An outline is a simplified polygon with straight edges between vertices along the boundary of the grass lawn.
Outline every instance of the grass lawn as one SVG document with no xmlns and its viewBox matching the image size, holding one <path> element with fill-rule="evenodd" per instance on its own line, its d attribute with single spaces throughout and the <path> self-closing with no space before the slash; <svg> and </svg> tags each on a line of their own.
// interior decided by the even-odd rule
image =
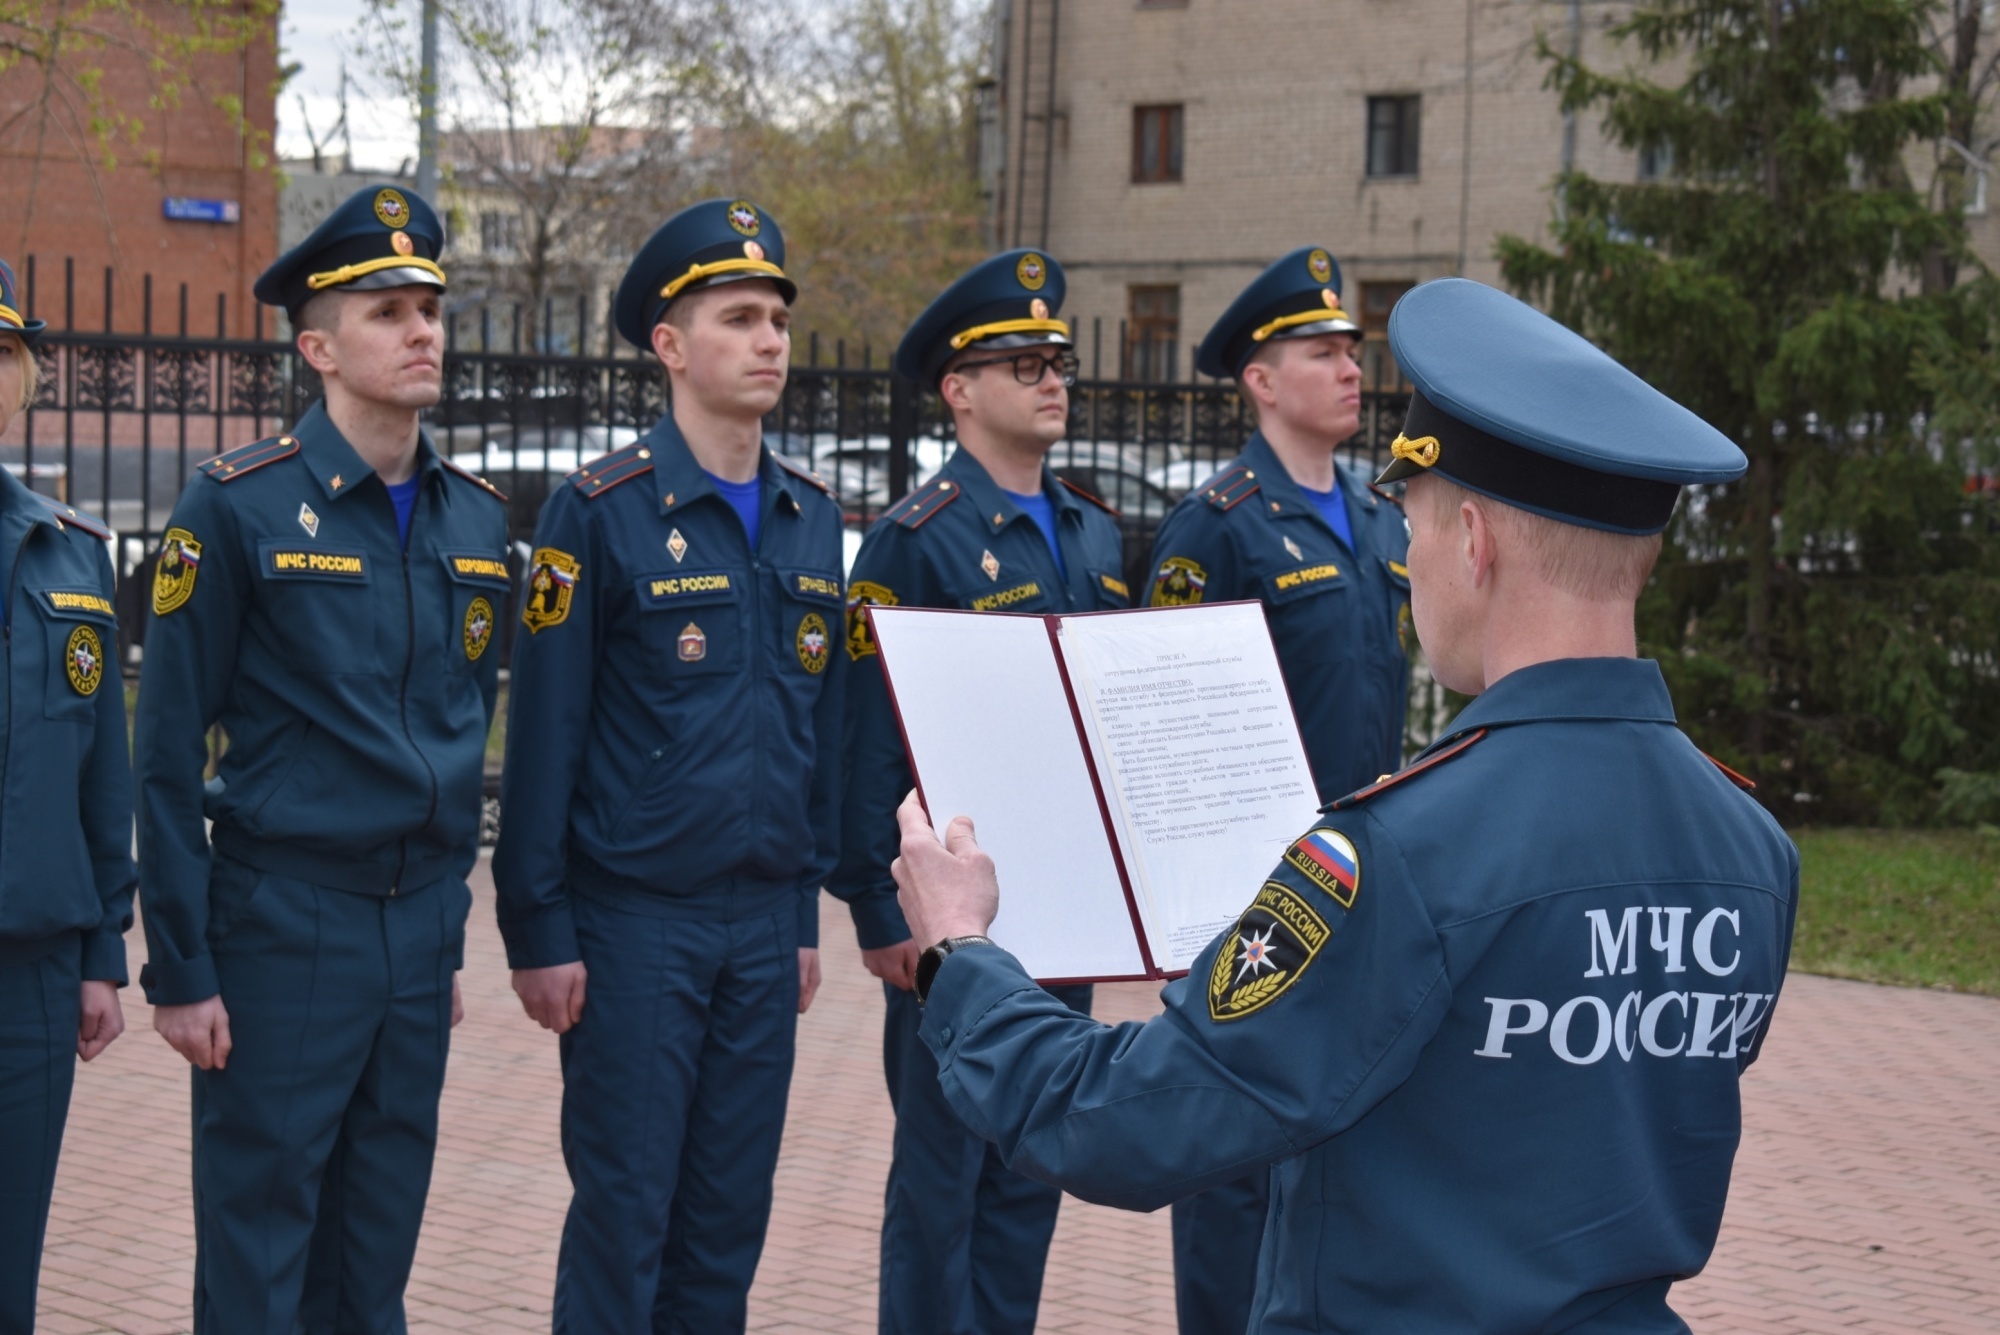
<svg viewBox="0 0 2000 1335">
<path fill-rule="evenodd" d="M 1811 829 L 1792 832 L 1802 854 L 1801 903 L 1791 964 L 1801 971 L 1889 984 L 1941 987 L 2000 996 L 2000 836 L 1968 830 L 1936 831 L 1853 829 Z"/>
</svg>

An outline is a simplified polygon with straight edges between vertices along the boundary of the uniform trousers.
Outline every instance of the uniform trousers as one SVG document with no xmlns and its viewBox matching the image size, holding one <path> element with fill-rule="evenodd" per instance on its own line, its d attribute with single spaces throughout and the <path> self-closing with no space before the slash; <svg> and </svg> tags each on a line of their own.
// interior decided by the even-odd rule
<svg viewBox="0 0 2000 1335">
<path fill-rule="evenodd" d="M 562 1036 L 562 1148 L 574 1189 L 559 1252 L 553 1324 L 556 1335 L 724 1335 L 746 1328 L 748 1295 L 765 1238 L 793 1064 L 799 990 L 797 909 L 729 921 L 688 921 L 627 891 L 596 898 L 573 893 L 573 915 L 587 978 L 583 1019 Z"/>
<path fill-rule="evenodd" d="M 1178 1327 L 1180 1335 L 1245 1335 L 1252 1308 L 1269 1203 L 1270 1170 L 1261 1168 L 1254 1173 L 1174 1203 L 1171 1208 Z"/>
<path fill-rule="evenodd" d="M 880 1335 L 1033 1335 L 1044 1270 L 1062 1191 L 1008 1169 L 994 1146 L 967 1130 L 942 1095 L 936 1059 L 919 1035 L 922 1010 L 914 994 L 885 984 L 884 1066 L 896 1120 L 881 1239 L 878 1316 Z M 1051 987 L 1049 993 L 1080 1014 L 1090 1014 L 1093 990 L 1086 985 Z"/>
<path fill-rule="evenodd" d="M 79 1018 L 82 953 L 80 941 L 72 934 L 66 947 L 29 961 L 0 965 L 0 1334 L 25 1335 L 34 1329 L 38 1275 L 60 1147 L 74 1081 Z"/>
<path fill-rule="evenodd" d="M 391 897 L 359 895 L 266 873 L 218 856 L 212 878 L 211 946 L 234 1045 L 222 1070 L 193 1072 L 196 1335 L 401 1334 L 406 1328 L 403 1304 L 432 1169 L 450 1029 L 452 974 L 461 961 L 470 890 L 456 878 Z"/>
</svg>

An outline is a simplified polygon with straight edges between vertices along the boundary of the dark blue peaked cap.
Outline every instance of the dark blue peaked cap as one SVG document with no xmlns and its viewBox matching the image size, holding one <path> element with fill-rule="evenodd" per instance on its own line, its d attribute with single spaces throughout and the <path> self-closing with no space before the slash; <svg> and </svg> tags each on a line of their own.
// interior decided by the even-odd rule
<svg viewBox="0 0 2000 1335">
<path fill-rule="evenodd" d="M 672 216 L 654 232 L 630 264 L 614 299 L 614 321 L 621 336 L 640 349 L 650 349 L 652 332 L 668 306 L 678 296 L 718 284 L 760 278 L 774 283 L 788 305 L 796 300 L 798 286 L 784 273 L 785 245 L 778 223 L 752 202 L 741 199 L 717 199 L 689 206 Z"/>
<path fill-rule="evenodd" d="M 28 347 L 34 347 L 47 322 L 40 320 L 29 320 L 25 316 L 12 269 L 4 260 L 0 260 L 0 333 L 14 332 Z"/>
<path fill-rule="evenodd" d="M 1401 298 L 1390 318 L 1389 341 L 1399 367 L 1415 388 L 1404 430 L 1391 447 L 1395 458 L 1377 481 L 1386 483 L 1433 471 L 1473 491 L 1558 521 L 1619 533 L 1651 534 L 1667 526 L 1682 485 L 1728 482 L 1745 474 L 1748 460 L 1734 443 L 1692 412 L 1665 396 L 1583 337 L 1522 302 L 1477 282 L 1450 277 L 1422 285 Z"/>
<path fill-rule="evenodd" d="M 994 255 L 963 274 L 935 299 L 907 330 L 892 359 L 895 372 L 918 384 L 935 385 L 950 358 L 969 348 L 1004 350 L 1019 347 L 1073 345 L 1068 326 L 1054 317 L 1062 306 L 1067 284 L 1060 264 L 1038 250 L 1016 249 Z"/>
<path fill-rule="evenodd" d="M 1252 355 L 1267 342 L 1337 333 L 1361 334 L 1361 328 L 1341 306 L 1341 272 L 1337 262 L 1327 248 L 1310 246 L 1295 249 L 1272 264 L 1236 298 L 1201 341 L 1194 356 L 1197 371 L 1218 379 L 1237 376 Z"/>
<path fill-rule="evenodd" d="M 295 319 L 307 300 L 326 290 L 363 291 L 418 284 L 445 289 L 445 273 L 437 263 L 444 241 L 443 227 L 435 211 L 420 195 L 397 186 L 376 185 L 363 188 L 338 207 L 303 241 L 278 258 L 257 280 L 253 294 L 263 303 L 282 307 Z"/>
</svg>

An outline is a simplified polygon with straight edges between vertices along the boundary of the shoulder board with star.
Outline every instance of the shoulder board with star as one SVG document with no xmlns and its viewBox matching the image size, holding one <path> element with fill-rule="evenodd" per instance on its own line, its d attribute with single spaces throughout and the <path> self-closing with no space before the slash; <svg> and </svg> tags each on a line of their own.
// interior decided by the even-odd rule
<svg viewBox="0 0 2000 1335">
<path fill-rule="evenodd" d="M 1393 787 L 1407 782 L 1463 754 L 1487 735 L 1487 730 L 1482 728 L 1439 751 L 1396 773 L 1382 776 L 1375 782 L 1329 804 L 1323 809 L 1330 812 L 1347 809 L 1358 805 Z"/>
<path fill-rule="evenodd" d="M 1203 491 L 1204 499 L 1216 509 L 1227 512 L 1258 491 L 1260 487 L 1253 470 L 1246 465 L 1238 465 L 1215 478 Z"/>
<path fill-rule="evenodd" d="M 653 471 L 650 448 L 643 444 L 634 444 L 594 460 L 569 475 L 568 482 L 587 499 L 594 499 L 623 483 Z"/>
<path fill-rule="evenodd" d="M 504 504 L 507 500 L 507 496 L 485 478 L 476 474 L 457 463 L 449 457 L 439 454 L 439 461 L 446 469 L 476 486 Z"/>
<path fill-rule="evenodd" d="M 41 493 L 33 493 L 49 510 L 61 525 L 76 528 L 101 540 L 108 540 L 113 536 L 111 530 L 92 516 L 73 508 L 61 501 Z"/>
<path fill-rule="evenodd" d="M 1066 479 L 1057 477 L 1061 485 L 1080 499 L 1098 508 L 1115 518 L 1122 517 L 1121 512 L 1100 498 Z"/>
<path fill-rule="evenodd" d="M 1703 751 L 1703 756 L 1733 783 L 1742 790 L 1748 792 L 1755 792 L 1758 786 L 1755 781 L 1740 773 L 1713 756 Z"/>
<path fill-rule="evenodd" d="M 281 435 L 238 448 L 205 461 L 198 465 L 198 471 L 218 483 L 234 482 L 250 473 L 298 453 L 300 448 L 297 438 L 289 435 Z"/>
<path fill-rule="evenodd" d="M 777 451 L 771 451 L 771 456 L 779 466 L 828 495 L 832 495 L 832 486 L 807 466 Z"/>
<path fill-rule="evenodd" d="M 886 516 L 907 529 L 916 529 L 962 494 L 962 489 L 948 479 L 938 479 L 914 491 L 886 512 Z"/>
</svg>

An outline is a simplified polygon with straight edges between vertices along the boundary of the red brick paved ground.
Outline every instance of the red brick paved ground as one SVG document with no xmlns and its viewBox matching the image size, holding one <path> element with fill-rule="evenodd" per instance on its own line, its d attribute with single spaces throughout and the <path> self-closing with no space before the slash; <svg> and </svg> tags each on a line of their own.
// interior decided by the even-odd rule
<svg viewBox="0 0 2000 1335">
<path fill-rule="evenodd" d="M 1795 976 L 1761 1061 L 1746 1082 L 1747 1128 L 1721 1241 L 1707 1273 L 1676 1290 L 1676 1303 L 1700 1333 L 2000 1332 L 2000 1001 Z M 556 1240 L 568 1192 L 556 1145 L 558 1088 L 554 1040 L 526 1022 L 507 987 L 482 864 L 464 980 L 468 1017 L 455 1038 L 436 1177 L 409 1303 L 414 1331 L 546 1330 Z M 80 1074 L 57 1193 L 41 1292 L 44 1332 L 165 1335 L 188 1330 L 192 1245 L 187 1183 L 187 1101 L 185 1067 L 152 1032 L 142 998 L 126 991 L 129 1033 Z M 879 1071 L 879 986 L 860 971 L 843 911 L 824 915 L 828 983 L 804 1024 L 769 1247 L 751 1301 L 752 1329 L 772 1335 L 843 1335 L 873 1331 L 876 1232 L 891 1126 Z M 1055 1241 L 1039 1329 L 1108 1335 L 1173 1328 L 1167 1215 L 1137 1216 L 1066 1201 Z M 1152 987 L 1100 987 L 1097 1011 L 1105 1019 L 1139 1018 L 1157 1009 Z M 135 972 L 144 948 L 135 932 L 131 949 Z"/>
</svg>

